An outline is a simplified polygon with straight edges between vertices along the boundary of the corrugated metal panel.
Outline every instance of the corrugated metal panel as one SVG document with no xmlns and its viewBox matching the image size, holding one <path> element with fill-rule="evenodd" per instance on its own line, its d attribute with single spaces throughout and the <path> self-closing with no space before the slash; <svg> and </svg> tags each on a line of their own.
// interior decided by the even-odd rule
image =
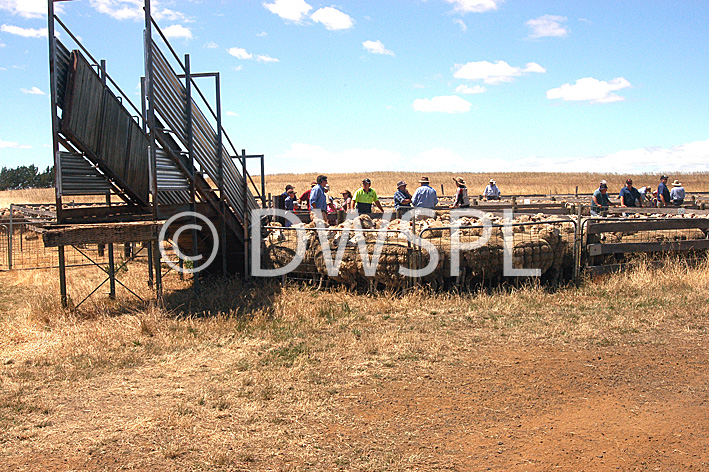
<svg viewBox="0 0 709 472">
<path fill-rule="evenodd" d="M 55 69 L 57 77 L 57 103 L 60 108 L 64 109 L 64 101 L 68 72 L 70 65 L 70 51 L 56 38 L 56 56 Z"/>
<path fill-rule="evenodd" d="M 81 155 L 64 152 L 60 152 L 61 166 L 61 181 L 62 187 L 61 191 L 63 195 L 104 195 L 110 192 L 112 186 L 107 180 L 105 175 L 101 174 L 98 169 L 94 166 Z"/>
<path fill-rule="evenodd" d="M 187 138 L 184 108 L 186 92 L 181 80 L 177 76 L 156 44 L 153 41 L 155 109 L 166 125 L 186 149 Z M 217 133 L 193 100 L 192 116 L 193 153 L 197 166 L 209 176 L 214 182 L 218 182 L 217 139 Z M 244 182 L 243 177 L 225 149 L 223 151 L 225 195 L 227 202 L 239 217 L 244 218 Z M 251 192 L 247 190 L 247 204 L 249 208 L 259 208 Z"/>
<path fill-rule="evenodd" d="M 147 138 L 138 124 L 110 89 L 104 86 L 98 75 L 78 51 L 71 51 L 71 66 L 68 71 L 64 111 L 61 122 L 62 132 L 82 151 L 91 159 L 95 156 L 101 169 L 113 176 L 117 185 L 123 186 L 126 192 L 136 196 L 146 203 L 148 202 L 149 183 L 147 178 L 148 168 Z"/>
<path fill-rule="evenodd" d="M 186 191 L 190 189 L 190 183 L 179 168 L 167 154 L 164 150 L 157 150 L 156 159 L 158 186 L 159 191 L 171 191 L 182 190 Z"/>
</svg>

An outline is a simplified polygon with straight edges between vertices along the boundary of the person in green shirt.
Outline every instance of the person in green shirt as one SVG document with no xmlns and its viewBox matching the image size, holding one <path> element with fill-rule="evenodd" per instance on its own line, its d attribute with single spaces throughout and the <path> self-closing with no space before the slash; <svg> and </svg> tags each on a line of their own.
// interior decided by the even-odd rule
<svg viewBox="0 0 709 472">
<path fill-rule="evenodd" d="M 356 209 L 361 214 L 371 213 L 373 202 L 382 213 L 384 211 L 375 191 L 371 186 L 371 179 L 365 178 L 362 182 L 362 187 L 357 190 L 354 195 L 351 202 L 351 209 Z"/>
</svg>

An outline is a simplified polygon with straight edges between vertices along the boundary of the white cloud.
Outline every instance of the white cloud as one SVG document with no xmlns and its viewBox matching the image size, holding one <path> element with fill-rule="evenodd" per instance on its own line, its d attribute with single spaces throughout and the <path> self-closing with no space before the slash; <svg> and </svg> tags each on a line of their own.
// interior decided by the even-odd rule
<svg viewBox="0 0 709 472">
<path fill-rule="evenodd" d="M 237 117 L 239 116 L 239 114 L 235 112 L 231 111 L 227 111 L 226 114 L 226 116 Z"/>
<path fill-rule="evenodd" d="M 15 149 L 30 149 L 31 147 L 32 146 L 26 145 L 22 145 L 15 141 L 6 141 L 0 140 L 0 149 L 4 148 Z"/>
<path fill-rule="evenodd" d="M 174 22 L 176 21 L 187 22 L 191 21 L 183 13 L 165 8 L 153 13 L 152 15 L 156 21 L 169 21 Z"/>
<path fill-rule="evenodd" d="M 263 32 L 257 34 L 256 36 L 259 37 L 264 37 L 268 36 L 268 33 L 264 31 L 261 31 Z"/>
<path fill-rule="evenodd" d="M 599 169 L 614 173 L 638 173 L 643 172 L 652 173 L 687 172 L 709 172 L 709 140 L 692 142 L 668 148 L 656 147 L 651 147 L 629 150 L 624 150 L 601 156 L 591 156 L 556 159 L 551 159 L 540 157 L 521 159 L 512 163 L 515 169 L 521 171 L 533 170 L 544 171 L 579 172 L 595 172 Z"/>
<path fill-rule="evenodd" d="M 144 0 L 91 0 L 90 5 L 100 13 L 106 14 L 117 20 L 135 20 L 144 18 L 144 13 L 143 9 L 144 5 Z"/>
<path fill-rule="evenodd" d="M 46 38 L 48 34 L 47 28 L 34 29 L 30 28 L 24 28 L 12 25 L 4 24 L 0 26 L 0 31 L 19 36 L 31 38 Z"/>
<path fill-rule="evenodd" d="M 567 20 L 567 18 L 562 16 L 548 15 L 544 15 L 534 19 L 530 20 L 525 23 L 531 28 L 530 38 L 552 37 L 566 37 L 568 33 L 567 28 L 561 24 Z"/>
<path fill-rule="evenodd" d="M 192 39 L 192 34 L 190 29 L 178 24 L 175 24 L 162 29 L 164 35 L 168 38 L 177 38 Z"/>
<path fill-rule="evenodd" d="M 493 10 L 497 10 L 499 4 L 503 3 L 504 0 L 445 0 L 449 3 L 454 5 L 454 10 L 461 13 L 476 12 L 483 12 Z"/>
<path fill-rule="evenodd" d="M 364 48 L 369 52 L 373 54 L 378 54 L 395 56 L 393 52 L 385 48 L 382 42 L 378 40 L 376 41 L 371 41 L 369 40 L 362 43 Z"/>
<path fill-rule="evenodd" d="M 574 85 L 567 83 L 560 87 L 549 90 L 545 93 L 548 99 L 561 99 L 565 101 L 588 101 L 592 103 L 609 103 L 626 100 L 625 98 L 612 92 L 631 87 L 633 86 L 624 78 L 619 77 L 606 82 L 590 77 L 577 80 Z"/>
<path fill-rule="evenodd" d="M 273 58 L 267 55 L 257 55 L 256 60 L 259 62 L 264 62 L 269 63 L 280 62 L 277 58 Z"/>
<path fill-rule="evenodd" d="M 239 71 L 243 70 L 243 66 L 239 65 L 234 67 L 233 66 L 233 70 L 238 72 Z"/>
<path fill-rule="evenodd" d="M 42 90 L 35 86 L 34 86 L 29 89 L 22 88 L 21 91 L 26 94 L 41 95 L 45 95 L 45 94 Z"/>
<path fill-rule="evenodd" d="M 456 93 L 465 94 L 478 94 L 486 92 L 486 88 L 482 86 L 478 85 L 476 85 L 472 87 L 465 85 L 459 85 L 455 90 Z"/>
<path fill-rule="evenodd" d="M 470 62 L 464 65 L 457 65 L 453 67 L 458 70 L 454 73 L 454 78 L 473 80 L 481 80 L 489 84 L 495 84 L 505 82 L 512 82 L 514 78 L 531 72 L 538 73 L 543 73 L 547 71 L 537 63 L 529 62 L 525 68 L 514 67 L 503 61 L 499 60 L 492 63 L 486 61 Z"/>
<path fill-rule="evenodd" d="M 271 57 L 268 55 L 258 55 L 254 56 L 254 54 L 248 52 L 242 48 L 233 47 L 226 50 L 231 55 L 239 59 L 244 60 L 250 60 L 254 59 L 259 62 L 270 63 L 281 62 L 276 58 Z M 241 70 L 240 68 L 236 70 Z"/>
<path fill-rule="evenodd" d="M 456 113 L 463 113 L 468 112 L 471 108 L 470 102 L 458 96 L 453 95 L 451 96 L 438 96 L 431 99 L 416 99 L 413 103 L 413 107 L 416 111 L 431 112 Z"/>
<path fill-rule="evenodd" d="M 244 49 L 242 48 L 233 47 L 226 50 L 231 55 L 239 59 L 245 60 L 254 58 L 253 57 L 253 55 L 249 53 Z"/>
<path fill-rule="evenodd" d="M 329 30 L 340 30 L 353 28 L 354 20 L 348 15 L 332 7 L 326 7 L 324 8 L 320 8 L 311 15 L 311 19 L 316 22 L 324 25 Z"/>
<path fill-rule="evenodd" d="M 264 3 L 263 6 L 273 13 L 286 20 L 297 22 L 301 22 L 312 8 L 309 4 L 302 0 L 276 0 L 275 2 L 270 4 Z"/>
<path fill-rule="evenodd" d="M 47 11 L 47 0 L 0 0 L 0 10 L 5 10 L 10 12 L 11 14 L 20 16 L 24 18 L 32 19 L 37 18 L 42 18 L 46 17 Z M 55 3 L 54 8 L 56 13 L 61 13 L 62 9 L 61 4 Z"/>
<path fill-rule="evenodd" d="M 512 159 L 476 158 L 445 148 L 436 148 L 425 150 L 414 156 L 405 156 L 397 152 L 381 149 L 350 149 L 331 151 L 317 145 L 294 142 L 289 149 L 267 161 L 268 173 L 279 172 L 320 172 L 324 173 L 361 171 L 362 157 L 377 164 L 377 170 L 398 170 L 402 168 L 416 172 L 446 171 L 471 172 L 498 172 L 513 168 L 518 171 L 559 172 L 594 172 L 601 168 L 610 173 L 634 173 L 709 172 L 709 140 L 688 143 L 668 148 L 653 147 L 631 150 L 625 150 L 602 156 L 589 156 L 566 158 L 553 158 L 539 157 Z M 386 194 L 388 189 L 382 189 L 373 181 L 373 185 L 380 194 Z M 335 190 L 341 190 L 336 183 L 331 183 Z"/>
<path fill-rule="evenodd" d="M 218 44 L 212 41 L 205 43 L 204 47 L 208 49 L 215 49 L 219 48 Z"/>
<path fill-rule="evenodd" d="M 454 18 L 454 23 L 458 25 L 461 29 L 463 32 L 467 31 L 467 26 L 465 22 L 461 19 L 460 18 L 456 18 L 455 20 Z"/>
</svg>

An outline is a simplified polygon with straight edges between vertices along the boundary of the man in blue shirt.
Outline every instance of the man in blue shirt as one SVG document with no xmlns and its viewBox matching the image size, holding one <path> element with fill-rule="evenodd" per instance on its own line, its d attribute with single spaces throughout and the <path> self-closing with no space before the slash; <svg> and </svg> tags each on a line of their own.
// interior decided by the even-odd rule
<svg viewBox="0 0 709 472">
<path fill-rule="evenodd" d="M 412 198 L 412 202 L 415 207 L 432 209 L 437 205 L 438 201 L 436 191 L 430 186 L 429 177 L 424 176 L 418 181 L 421 185 L 415 192 Z"/>
<path fill-rule="evenodd" d="M 685 190 L 679 180 L 675 179 L 672 184 L 672 190 L 670 191 L 671 201 L 673 205 L 678 206 L 682 205 L 684 201 L 685 197 Z"/>
<path fill-rule="evenodd" d="M 662 175 L 660 179 L 660 183 L 658 187 L 657 193 L 658 207 L 664 207 L 669 206 L 670 202 L 671 202 L 670 197 L 670 192 L 667 186 L 668 177 L 666 175 Z"/>
<path fill-rule="evenodd" d="M 626 179 L 626 186 L 622 188 L 619 195 L 621 207 L 631 207 L 642 206 L 642 198 L 639 191 L 633 187 L 633 183 L 632 179 Z"/>
<path fill-rule="evenodd" d="M 309 200 L 311 211 L 318 210 L 326 214 L 327 210 L 327 198 L 323 188 L 327 185 L 327 176 L 319 175 L 316 180 L 316 185 L 311 189 L 310 193 Z"/>
</svg>

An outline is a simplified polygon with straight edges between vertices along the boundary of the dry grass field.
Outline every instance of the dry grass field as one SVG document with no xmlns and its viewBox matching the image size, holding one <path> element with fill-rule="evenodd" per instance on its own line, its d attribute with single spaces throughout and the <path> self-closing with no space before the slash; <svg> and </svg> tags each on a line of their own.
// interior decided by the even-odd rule
<svg viewBox="0 0 709 472">
<path fill-rule="evenodd" d="M 631 175 L 588 173 L 546 173 L 518 172 L 496 173 L 438 173 L 425 173 L 431 181 L 431 185 L 439 191 L 442 183 L 446 195 L 451 195 L 456 191 L 452 177 L 462 176 L 465 180 L 471 195 L 481 194 L 490 179 L 495 179 L 503 195 L 523 195 L 574 194 L 577 186 L 580 194 L 590 194 L 597 188 L 600 180 L 607 180 L 612 193 L 617 193 L 625 184 L 626 178 L 632 178 L 637 188 L 648 184 L 656 188 L 659 182 L 659 175 L 649 174 L 635 174 Z M 411 192 L 415 189 L 422 174 L 407 172 L 364 172 L 355 174 L 327 174 L 333 195 L 338 195 L 347 188 L 353 192 L 361 185 L 361 180 L 366 177 L 372 179 L 372 187 L 382 196 L 392 196 L 396 190 L 396 183 L 400 180 L 405 180 Z M 274 195 L 282 193 L 287 184 L 295 185 L 298 195 L 310 187 L 311 182 L 315 180 L 316 174 L 275 174 L 266 176 L 266 192 Z M 709 173 L 670 174 L 671 181 L 678 178 L 688 192 L 709 192 Z M 255 181 L 260 186 L 260 179 L 255 177 Z"/>
<path fill-rule="evenodd" d="M 474 294 L 411 292 L 404 295 L 359 295 L 342 291 L 318 291 L 297 285 L 245 284 L 237 280 L 216 280 L 195 297 L 186 281 L 168 277 L 164 306 L 137 302 L 119 289 L 119 300 L 111 303 L 103 294 L 74 312 L 59 309 L 55 273 L 39 271 L 0 273 L 0 459 L 6 470 L 547 470 L 706 470 L 709 465 L 709 386 L 707 329 L 709 325 L 709 265 L 691 269 L 679 262 L 659 273 L 641 267 L 633 273 L 594 280 L 552 292 L 535 285 Z M 70 271 L 70 293 L 84 292 L 99 279 L 95 269 L 83 268 Z M 148 294 L 140 267 L 131 269 L 121 279 L 143 296 Z"/>
<path fill-rule="evenodd" d="M 148 302 L 139 301 L 119 287 L 117 301 L 108 300 L 105 287 L 75 311 L 60 308 L 56 270 L 0 272 L 0 460 L 3 470 L 97 471 L 112 470 L 168 471 L 431 470 L 563 471 L 630 470 L 709 470 L 709 339 L 709 259 L 693 268 L 676 259 L 659 271 L 640 264 L 633 272 L 586 280 L 554 290 L 535 284 L 470 293 L 413 291 L 402 294 L 358 294 L 341 290 L 315 290 L 308 286 L 223 279 L 206 280 L 199 295 L 173 273 L 166 277 L 163 303 L 152 302 L 145 266 L 139 261 L 120 274 L 120 279 Z M 74 305 L 105 277 L 95 267 L 69 269 L 69 292 Z"/>
<path fill-rule="evenodd" d="M 9 208 L 10 204 L 42 204 L 46 203 L 55 204 L 55 190 L 52 188 L 44 188 L 42 189 L 28 189 L 18 190 L 0 191 L 0 209 Z M 105 197 L 85 196 L 64 197 L 64 203 L 69 203 L 73 201 L 77 203 L 98 203 L 105 202 Z"/>
</svg>

